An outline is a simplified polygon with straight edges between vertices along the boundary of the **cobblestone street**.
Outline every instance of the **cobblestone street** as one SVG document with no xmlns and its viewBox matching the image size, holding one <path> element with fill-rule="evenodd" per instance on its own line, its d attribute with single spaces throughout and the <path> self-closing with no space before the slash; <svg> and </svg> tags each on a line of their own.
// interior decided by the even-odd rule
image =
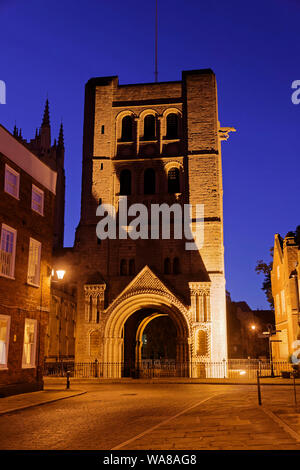
<svg viewBox="0 0 300 470">
<path fill-rule="evenodd" d="M 0 416 L 0 449 L 39 449 L 43 450 L 64 449 L 110 450 L 157 449 L 163 450 L 180 449 L 188 450 L 203 449 L 241 449 L 300 450 L 300 419 L 294 405 L 293 389 L 288 386 L 264 386 L 262 391 L 263 407 L 257 405 L 257 392 L 254 386 L 240 385 L 148 384 L 132 384 L 81 384 L 75 387 L 87 393 L 58 401 Z"/>
</svg>

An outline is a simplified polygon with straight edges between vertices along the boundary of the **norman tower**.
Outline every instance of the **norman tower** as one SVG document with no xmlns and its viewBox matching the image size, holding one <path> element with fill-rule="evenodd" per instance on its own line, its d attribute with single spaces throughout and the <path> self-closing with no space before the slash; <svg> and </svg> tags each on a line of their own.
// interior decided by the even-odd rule
<svg viewBox="0 0 300 470">
<path fill-rule="evenodd" d="M 74 249 L 65 254 L 65 262 L 77 283 L 78 305 L 75 359 L 80 362 L 97 361 L 107 364 L 102 373 L 110 378 L 125 375 L 145 357 L 148 328 L 156 323 L 159 333 L 164 328 L 164 342 L 174 341 L 173 356 L 179 374 L 196 376 L 205 371 L 205 362 L 227 359 L 223 229 L 221 149 L 220 141 L 228 138 L 228 133 L 233 128 L 221 128 L 218 119 L 216 78 L 210 69 L 183 72 L 181 81 L 125 85 L 119 85 L 117 77 L 93 78 L 86 83 L 84 121 L 81 220 L 76 232 Z M 117 227 L 117 232 L 122 234 L 121 238 L 100 240 L 96 237 L 96 226 L 99 220 L 95 213 L 99 204 L 112 204 L 117 212 L 125 195 L 128 205 L 141 202 L 150 209 L 152 204 L 193 204 L 193 226 L 196 222 L 195 205 L 204 204 L 204 245 L 197 251 L 185 250 L 185 240 L 176 239 L 134 240 L 126 237 L 129 222 Z"/>
</svg>

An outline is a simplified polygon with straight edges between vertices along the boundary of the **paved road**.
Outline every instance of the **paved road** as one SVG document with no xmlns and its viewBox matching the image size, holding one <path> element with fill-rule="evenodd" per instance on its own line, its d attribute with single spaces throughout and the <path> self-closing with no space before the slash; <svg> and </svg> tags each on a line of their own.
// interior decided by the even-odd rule
<svg viewBox="0 0 300 470">
<path fill-rule="evenodd" d="M 254 386 L 166 384 L 112 384 L 110 385 L 97 385 L 75 386 L 87 390 L 86 394 L 7 415 L 0 416 L 0 449 L 40 449 L 44 450 L 63 449 L 97 449 L 108 450 L 116 448 L 121 449 L 255 449 L 300 449 L 300 440 L 286 431 L 257 405 L 256 391 Z M 286 393 L 285 400 L 289 400 L 291 395 L 286 386 L 284 393 L 277 387 L 273 386 L 264 391 L 263 397 L 269 403 L 275 395 L 280 402 Z"/>
</svg>

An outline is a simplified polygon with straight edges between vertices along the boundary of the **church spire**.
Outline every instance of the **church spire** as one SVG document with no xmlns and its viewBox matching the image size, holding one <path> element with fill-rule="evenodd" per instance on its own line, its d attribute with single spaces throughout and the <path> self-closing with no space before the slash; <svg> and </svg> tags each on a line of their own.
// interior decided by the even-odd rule
<svg viewBox="0 0 300 470">
<path fill-rule="evenodd" d="M 64 138 L 63 127 L 63 123 L 61 122 L 59 134 L 58 141 L 58 147 L 63 148 L 64 148 Z"/>
<path fill-rule="evenodd" d="M 49 104 L 48 97 L 46 100 L 42 124 L 40 130 L 41 142 L 41 146 L 43 150 L 43 151 L 47 151 L 49 148 L 50 150 L 51 142 L 50 119 L 49 114 Z"/>
<path fill-rule="evenodd" d="M 16 126 L 16 122 L 14 126 L 13 135 L 14 137 L 18 137 L 18 128 Z"/>
<path fill-rule="evenodd" d="M 50 126 L 50 122 L 49 109 L 49 104 L 48 97 L 46 100 L 44 112 L 42 124 L 42 127 L 47 126 L 51 127 Z"/>
</svg>

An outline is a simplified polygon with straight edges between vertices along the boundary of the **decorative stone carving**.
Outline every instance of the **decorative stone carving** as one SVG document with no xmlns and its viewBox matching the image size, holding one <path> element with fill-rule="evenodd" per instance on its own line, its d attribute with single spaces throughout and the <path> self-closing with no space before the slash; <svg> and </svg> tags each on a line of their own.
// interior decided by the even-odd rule
<svg viewBox="0 0 300 470">
<path fill-rule="evenodd" d="M 106 285 L 105 283 L 101 284 L 84 284 L 85 300 L 85 321 L 95 323 L 99 323 L 102 314 L 104 310 L 104 296 Z"/>
<path fill-rule="evenodd" d="M 209 322 L 211 321 L 210 300 L 210 282 L 189 282 L 190 293 L 191 297 L 191 306 L 193 321 L 197 323 Z"/>
</svg>

